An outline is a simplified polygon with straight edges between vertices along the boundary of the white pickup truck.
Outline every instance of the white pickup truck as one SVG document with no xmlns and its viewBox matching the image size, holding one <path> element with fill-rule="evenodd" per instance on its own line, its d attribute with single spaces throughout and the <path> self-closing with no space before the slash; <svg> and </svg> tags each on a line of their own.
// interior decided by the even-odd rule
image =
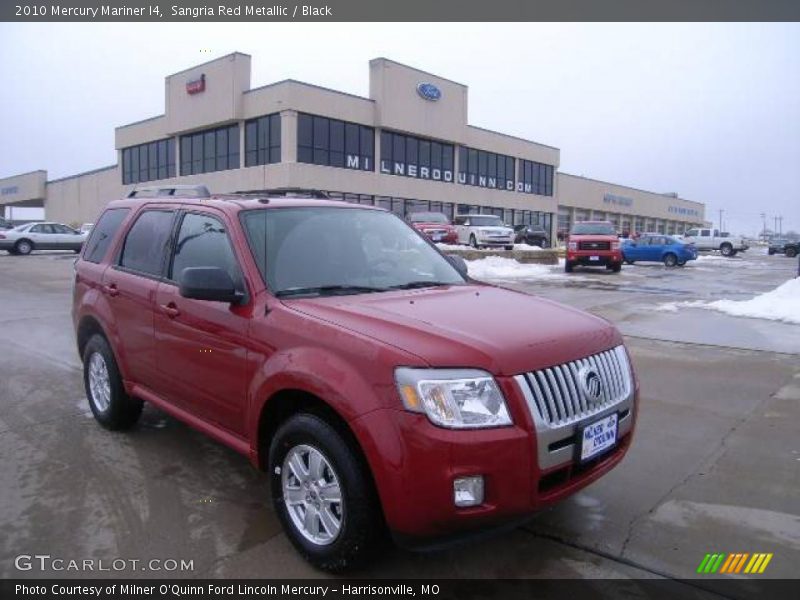
<svg viewBox="0 0 800 600">
<path fill-rule="evenodd" d="M 724 256 L 731 257 L 735 256 L 738 252 L 746 251 L 749 247 L 743 238 L 732 236 L 726 234 L 720 235 L 719 231 L 715 229 L 691 229 L 686 232 L 682 238 L 684 242 L 693 244 L 698 251 L 708 251 L 717 250 Z"/>
</svg>

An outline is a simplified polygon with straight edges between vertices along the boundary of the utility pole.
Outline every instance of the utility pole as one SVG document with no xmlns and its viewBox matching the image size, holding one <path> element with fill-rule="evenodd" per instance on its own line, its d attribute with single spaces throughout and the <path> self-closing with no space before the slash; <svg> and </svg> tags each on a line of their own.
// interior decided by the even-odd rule
<svg viewBox="0 0 800 600">
<path fill-rule="evenodd" d="M 782 237 L 782 219 L 783 219 L 782 215 L 778 217 L 779 238 L 780 237 Z"/>
<path fill-rule="evenodd" d="M 760 215 L 762 219 L 762 230 L 761 235 L 762 241 L 766 241 L 766 217 L 765 213 L 762 212 Z"/>
<path fill-rule="evenodd" d="M 777 216 L 774 217 L 774 222 L 773 233 L 776 234 L 777 234 L 778 230 L 778 223 L 779 217 Z"/>
</svg>

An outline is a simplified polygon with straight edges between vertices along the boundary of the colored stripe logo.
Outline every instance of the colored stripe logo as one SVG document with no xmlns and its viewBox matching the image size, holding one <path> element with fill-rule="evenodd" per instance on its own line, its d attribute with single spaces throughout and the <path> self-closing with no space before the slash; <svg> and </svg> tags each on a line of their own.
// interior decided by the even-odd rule
<svg viewBox="0 0 800 600">
<path fill-rule="evenodd" d="M 773 557 L 773 553 L 733 553 L 729 554 L 723 553 L 707 553 L 698 567 L 696 572 L 700 574 L 713 574 L 717 573 L 724 574 L 760 574 L 765 572 L 767 566 Z"/>
</svg>

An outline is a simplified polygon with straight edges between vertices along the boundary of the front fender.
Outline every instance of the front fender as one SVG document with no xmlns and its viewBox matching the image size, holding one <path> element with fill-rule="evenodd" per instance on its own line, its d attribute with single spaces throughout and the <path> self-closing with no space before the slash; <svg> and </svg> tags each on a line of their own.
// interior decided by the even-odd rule
<svg viewBox="0 0 800 600">
<path fill-rule="evenodd" d="M 368 375 L 332 351 L 317 347 L 301 346 L 278 352 L 271 356 L 256 373 L 249 388 L 250 405 L 248 430 L 253 452 L 257 454 L 260 417 L 268 402 L 279 392 L 285 390 L 295 390 L 312 394 L 324 402 L 348 423 L 363 415 L 399 400 L 396 396 L 393 379 L 393 372 L 389 369 L 384 373 L 373 365 Z"/>
</svg>

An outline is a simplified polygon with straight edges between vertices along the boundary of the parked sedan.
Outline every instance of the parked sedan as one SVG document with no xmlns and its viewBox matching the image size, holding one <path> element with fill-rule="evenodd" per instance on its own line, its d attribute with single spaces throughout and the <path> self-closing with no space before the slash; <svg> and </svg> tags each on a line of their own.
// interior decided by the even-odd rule
<svg viewBox="0 0 800 600">
<path fill-rule="evenodd" d="M 514 226 L 515 236 L 515 243 L 520 244 L 527 244 L 533 246 L 538 246 L 541 248 L 549 248 L 549 236 L 547 231 L 540 225 L 532 224 L 530 225 L 518 225 Z"/>
<path fill-rule="evenodd" d="M 695 247 L 671 236 L 661 235 L 643 235 L 636 240 L 628 240 L 623 243 L 622 248 L 623 258 L 627 264 L 632 264 L 637 261 L 643 261 L 662 262 L 669 267 L 685 265 L 687 261 L 697 259 L 697 251 Z"/>
<path fill-rule="evenodd" d="M 83 244 L 87 238 L 87 234 L 82 233 L 67 226 L 59 223 L 43 222 L 45 223 L 29 223 L 0 233 L 0 250 L 6 250 L 11 254 L 28 255 L 34 250 L 71 250 L 77 253 L 81 250 Z"/>
</svg>

